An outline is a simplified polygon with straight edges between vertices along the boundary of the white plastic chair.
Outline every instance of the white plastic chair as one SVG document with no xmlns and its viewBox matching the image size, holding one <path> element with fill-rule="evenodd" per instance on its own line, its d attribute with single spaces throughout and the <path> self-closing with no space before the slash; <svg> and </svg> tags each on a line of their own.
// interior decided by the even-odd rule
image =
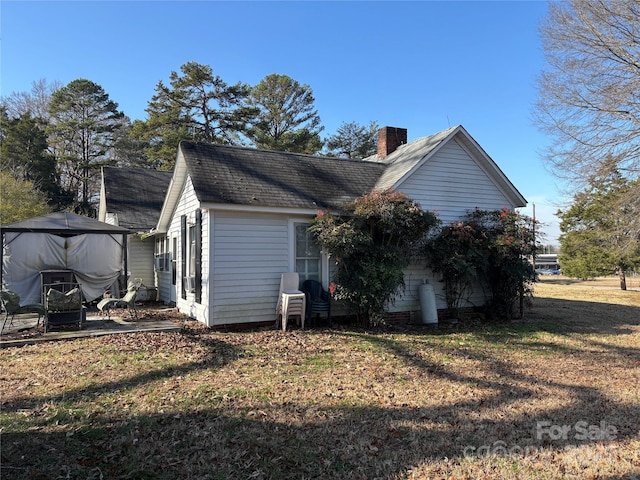
<svg viewBox="0 0 640 480">
<path fill-rule="evenodd" d="M 283 331 L 286 330 L 288 319 L 291 316 L 300 318 L 301 328 L 304 329 L 306 302 L 306 294 L 299 290 L 299 274 L 295 272 L 282 273 L 279 293 L 276 308 L 276 329 L 281 323 Z"/>
</svg>

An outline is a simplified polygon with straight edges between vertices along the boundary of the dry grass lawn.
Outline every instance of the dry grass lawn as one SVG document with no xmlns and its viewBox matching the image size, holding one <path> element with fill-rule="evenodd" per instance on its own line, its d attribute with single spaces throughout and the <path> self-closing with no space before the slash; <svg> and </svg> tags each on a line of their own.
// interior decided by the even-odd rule
<svg viewBox="0 0 640 480">
<path fill-rule="evenodd" d="M 344 479 L 640 479 L 640 291 L 619 291 L 600 282 L 573 282 L 557 277 L 545 277 L 536 287 L 536 297 L 524 320 L 502 325 L 474 325 L 430 330 L 420 327 L 369 332 L 345 326 L 330 330 L 224 333 L 189 327 L 178 333 L 139 333 L 2 349 L 0 429 L 2 433 L 0 475 L 1 479 Z"/>
</svg>

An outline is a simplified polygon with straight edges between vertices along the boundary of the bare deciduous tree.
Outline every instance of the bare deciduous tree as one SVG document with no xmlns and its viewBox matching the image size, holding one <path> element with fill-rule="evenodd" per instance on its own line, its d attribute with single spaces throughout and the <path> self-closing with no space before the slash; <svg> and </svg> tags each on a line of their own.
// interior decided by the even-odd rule
<svg viewBox="0 0 640 480">
<path fill-rule="evenodd" d="M 32 117 L 39 118 L 45 121 L 49 119 L 49 115 L 48 110 L 53 92 L 62 87 L 61 83 L 57 81 L 48 83 L 46 79 L 42 79 L 32 82 L 32 87 L 30 92 L 23 91 L 21 92 L 13 92 L 9 95 L 2 98 L 1 102 L 6 109 L 7 113 L 10 118 L 17 118 L 29 112 Z"/>
<path fill-rule="evenodd" d="M 618 172 L 631 182 L 640 176 L 640 72 L 640 4 L 635 0 L 572 0 L 568 2 L 550 2 L 548 16 L 540 28 L 547 65 L 539 79 L 539 98 L 535 111 L 539 125 L 553 140 L 547 152 L 548 163 L 559 177 L 567 179 L 579 190 L 585 188 L 597 179 Z M 635 183 L 636 187 L 628 189 L 618 200 L 625 205 L 625 217 L 619 224 L 624 225 L 625 235 L 640 236 L 640 184 Z"/>
<path fill-rule="evenodd" d="M 603 175 L 615 169 L 629 176 L 636 176 L 640 170 L 640 58 L 640 3 L 634 0 L 573 0 L 569 2 L 550 3 L 548 16 L 540 28 L 547 65 L 539 80 L 539 99 L 535 111 L 537 122 L 554 140 L 546 156 L 557 174 L 583 185 L 599 175 Z"/>
</svg>

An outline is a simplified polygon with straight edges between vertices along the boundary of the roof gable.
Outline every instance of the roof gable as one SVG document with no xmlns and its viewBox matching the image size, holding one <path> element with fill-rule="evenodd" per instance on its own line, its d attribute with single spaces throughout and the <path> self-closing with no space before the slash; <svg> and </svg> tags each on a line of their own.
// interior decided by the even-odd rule
<svg viewBox="0 0 640 480">
<path fill-rule="evenodd" d="M 456 129 L 451 128 L 432 135 L 420 138 L 409 143 L 402 145 L 389 155 L 383 159 L 380 160 L 388 166 L 377 182 L 375 188 L 379 190 L 394 188 L 402 181 L 420 166 L 427 156 L 436 150 L 450 138 Z M 367 159 L 373 161 L 380 158 L 376 155 Z"/>
<path fill-rule="evenodd" d="M 375 189 L 382 190 L 390 188 L 395 189 L 401 189 L 401 185 L 405 182 L 422 166 L 437 154 L 439 150 L 452 141 L 456 141 L 463 147 L 470 157 L 487 175 L 501 192 L 516 206 L 526 206 L 526 200 L 493 160 L 466 130 L 463 126 L 459 125 L 429 136 L 418 139 L 399 147 L 385 158 L 377 161 L 384 161 L 388 166 L 375 185 Z M 375 160 L 377 155 L 368 158 L 368 160 Z"/>
</svg>

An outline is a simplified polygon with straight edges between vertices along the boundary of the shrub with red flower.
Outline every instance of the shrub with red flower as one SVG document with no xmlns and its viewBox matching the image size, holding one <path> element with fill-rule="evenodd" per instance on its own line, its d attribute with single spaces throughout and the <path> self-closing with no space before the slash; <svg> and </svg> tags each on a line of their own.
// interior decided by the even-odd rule
<svg viewBox="0 0 640 480">
<path fill-rule="evenodd" d="M 358 198 L 344 207 L 343 211 L 337 215 L 326 212 L 316 217 L 310 228 L 319 244 L 336 260 L 338 268 L 334 276 L 333 294 L 337 300 L 344 300 L 352 305 L 361 322 L 368 326 L 382 323 L 387 305 L 404 285 L 404 271 L 419 244 L 437 223 L 436 215 L 421 209 L 419 205 L 401 193 L 388 190 L 373 192 Z"/>
<path fill-rule="evenodd" d="M 534 242 L 534 233 L 532 219 L 504 208 L 496 211 L 478 209 L 468 213 L 462 221 L 458 221 L 442 228 L 438 235 L 432 237 L 426 246 L 425 251 L 428 260 L 427 267 L 441 274 L 448 308 L 450 315 L 455 316 L 462 305 L 467 304 L 471 292 L 479 287 L 485 292 L 487 314 L 491 317 L 509 318 L 513 316 L 516 300 L 531 293 L 531 286 L 535 278 L 535 272 L 527 257 L 533 254 Z"/>
</svg>

